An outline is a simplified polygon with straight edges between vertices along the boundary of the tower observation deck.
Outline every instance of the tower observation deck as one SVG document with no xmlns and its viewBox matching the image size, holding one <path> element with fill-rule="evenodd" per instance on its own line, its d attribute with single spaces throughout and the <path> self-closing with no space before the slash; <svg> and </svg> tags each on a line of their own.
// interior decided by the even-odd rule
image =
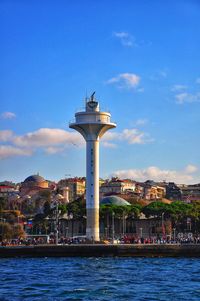
<svg viewBox="0 0 200 301">
<path fill-rule="evenodd" d="M 116 124 L 111 122 L 111 117 L 110 113 L 106 112 L 101 112 L 100 110 L 98 101 L 94 97 L 94 92 L 91 97 L 86 100 L 85 111 L 81 112 L 77 112 L 75 115 L 75 122 L 69 124 L 69 127 L 79 132 L 84 138 L 86 142 L 86 208 L 87 214 L 86 237 L 91 240 L 99 241 L 99 175 L 99 140 L 104 134 L 108 130 L 116 127 Z"/>
</svg>

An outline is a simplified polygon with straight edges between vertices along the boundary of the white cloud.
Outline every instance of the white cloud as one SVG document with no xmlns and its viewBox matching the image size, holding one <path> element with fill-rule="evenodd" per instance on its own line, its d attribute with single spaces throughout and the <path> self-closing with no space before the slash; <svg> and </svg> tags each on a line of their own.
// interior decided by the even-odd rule
<svg viewBox="0 0 200 301">
<path fill-rule="evenodd" d="M 107 81 L 108 84 L 113 84 L 117 83 L 119 88 L 135 88 L 139 85 L 140 79 L 141 78 L 137 75 L 133 73 L 124 73 L 117 75 L 118 76 L 112 78 Z"/>
<path fill-rule="evenodd" d="M 113 131 L 110 131 L 106 132 L 102 138 L 103 141 L 107 140 L 106 141 L 118 140 L 120 136 L 120 133 L 118 132 Z"/>
<path fill-rule="evenodd" d="M 4 130 L 0 131 L 0 143 L 1 141 L 6 142 L 11 140 L 13 136 L 13 132 L 10 130 Z"/>
<path fill-rule="evenodd" d="M 142 126 L 148 123 L 148 119 L 139 119 L 137 120 L 136 120 L 135 124 L 138 126 Z"/>
<path fill-rule="evenodd" d="M 200 84 L 200 78 L 197 78 L 196 81 L 197 84 Z"/>
<path fill-rule="evenodd" d="M 107 132 L 103 138 L 101 139 L 104 141 L 112 141 L 112 143 L 116 143 L 119 141 L 124 141 L 128 143 L 129 144 L 144 144 L 152 142 L 153 140 L 154 139 L 150 138 L 148 134 L 141 131 L 137 129 L 125 129 L 121 132 Z"/>
<path fill-rule="evenodd" d="M 187 86 L 178 84 L 174 85 L 173 86 L 171 89 L 172 92 L 182 91 L 187 89 Z"/>
<path fill-rule="evenodd" d="M 150 74 L 150 80 L 155 81 L 166 78 L 168 74 L 168 72 L 167 67 L 166 69 L 160 70 L 155 71 L 151 76 Z"/>
<path fill-rule="evenodd" d="M 122 135 L 122 139 L 127 140 L 128 143 L 131 144 L 145 144 L 145 133 L 142 132 L 137 129 L 124 129 Z"/>
<path fill-rule="evenodd" d="M 70 132 L 60 129 L 41 128 L 36 131 L 27 133 L 27 134 L 19 136 L 13 134 L 13 132 L 8 130 L 0 131 L 0 141 L 4 143 L 4 145 L 1 145 L 1 159 L 19 155 L 23 156 L 31 155 L 39 149 L 50 155 L 66 151 L 66 148 L 74 147 L 81 147 L 85 145 L 84 139 L 79 133 L 75 132 Z M 102 142 L 102 146 L 106 147 L 113 148 L 117 147 L 117 143 L 122 141 L 131 144 L 143 144 L 148 143 L 152 141 L 149 137 L 149 135 L 137 129 L 125 129 L 120 132 L 107 132 L 103 137 Z M 6 142 L 10 144 L 5 145 Z"/>
<path fill-rule="evenodd" d="M 55 147 L 52 146 L 45 148 L 45 152 L 48 154 L 53 155 L 53 154 L 62 153 L 65 149 L 65 147 Z"/>
<path fill-rule="evenodd" d="M 194 173 L 198 170 L 197 166 L 195 166 L 190 164 L 186 166 L 185 171 L 185 172 L 191 174 L 189 173 Z"/>
<path fill-rule="evenodd" d="M 4 112 L 1 114 L 1 118 L 4 119 L 12 119 L 16 117 L 16 114 L 12 112 Z"/>
<path fill-rule="evenodd" d="M 156 181 L 162 181 L 164 180 L 168 182 L 173 181 L 171 182 L 182 183 L 193 183 L 195 179 L 193 173 L 197 172 L 197 167 L 193 166 L 193 171 L 190 164 L 182 171 L 170 170 L 163 170 L 155 166 L 151 166 L 145 169 L 138 169 L 118 170 L 114 172 L 113 172 L 112 176 L 116 176 L 120 178 L 129 178 L 134 179 L 134 180 L 143 182 L 150 179 Z"/>
<path fill-rule="evenodd" d="M 113 34 L 120 42 L 123 46 L 130 47 L 134 47 L 139 46 L 136 43 L 135 39 L 132 35 L 127 32 L 114 32 L 114 34 Z"/>
<path fill-rule="evenodd" d="M 5 159 L 10 157 L 19 156 L 31 156 L 33 152 L 32 150 L 28 149 L 22 149 L 14 146 L 8 145 L 0 145 L 0 159 Z"/>
<path fill-rule="evenodd" d="M 19 146 L 28 147 L 32 146 L 33 147 L 41 147 L 58 145 L 62 144 L 69 145 L 82 145 L 83 143 L 83 139 L 80 134 L 74 132 L 70 132 L 60 129 L 40 128 L 42 129 L 36 130 L 38 131 L 28 133 L 22 136 L 17 136 L 13 139 L 13 143 Z"/>
<path fill-rule="evenodd" d="M 197 94 L 192 94 L 185 92 L 184 93 L 180 93 L 175 95 L 176 100 L 177 104 L 190 103 L 196 102 L 200 102 L 200 92 L 196 93 Z"/>
<path fill-rule="evenodd" d="M 6 142 L 10 143 L 6 145 L 0 145 L 1 149 L 1 153 L 0 155 L 1 159 L 3 159 L 14 156 L 28 156 L 33 154 L 37 149 L 41 149 L 48 154 L 54 154 L 63 152 L 68 147 L 74 147 L 74 146 L 78 147 L 84 145 L 84 140 L 81 135 L 75 132 L 70 132 L 60 129 L 42 128 L 34 132 L 31 132 L 21 136 L 14 135 L 12 131 L 8 130 L 0 131 L 0 141 L 5 143 Z"/>
<path fill-rule="evenodd" d="M 200 92 L 192 93 L 191 93 L 187 91 L 188 87 L 185 85 L 175 84 L 171 89 L 172 92 L 175 92 L 175 94 L 174 96 L 176 100 L 176 103 L 179 104 L 189 103 L 200 102 Z M 200 78 L 196 80 L 197 84 L 199 79 L 199 84 L 200 82 Z"/>
<path fill-rule="evenodd" d="M 102 141 L 102 145 L 107 148 L 115 148 L 118 146 L 116 144 L 106 141 Z"/>
</svg>

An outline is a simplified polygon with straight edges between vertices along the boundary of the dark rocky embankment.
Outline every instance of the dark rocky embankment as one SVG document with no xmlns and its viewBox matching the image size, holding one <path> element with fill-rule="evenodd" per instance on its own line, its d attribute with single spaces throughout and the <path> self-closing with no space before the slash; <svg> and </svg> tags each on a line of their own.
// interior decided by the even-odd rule
<svg viewBox="0 0 200 301">
<path fill-rule="evenodd" d="M 12 246 L 0 247 L 0 258 L 11 257 L 97 257 L 116 256 L 123 257 L 127 256 L 134 257 L 200 257 L 200 245 L 187 245 L 189 244 L 181 245 L 116 245 L 108 245 L 94 244 L 88 245 L 79 244 L 75 245 L 47 245 L 25 246 Z"/>
</svg>

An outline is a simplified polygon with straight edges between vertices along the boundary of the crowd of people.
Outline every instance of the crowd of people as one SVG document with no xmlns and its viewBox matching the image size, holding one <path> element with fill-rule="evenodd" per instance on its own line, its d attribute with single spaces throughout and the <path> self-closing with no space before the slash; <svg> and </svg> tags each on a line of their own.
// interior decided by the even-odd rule
<svg viewBox="0 0 200 301">
<path fill-rule="evenodd" d="M 182 234 L 181 236 L 173 237 L 168 236 L 150 237 L 143 238 L 143 237 L 126 236 L 126 234 L 121 240 L 120 238 L 120 243 L 129 244 L 129 243 L 132 244 L 196 244 L 200 243 L 200 234 L 194 235 Z"/>
<path fill-rule="evenodd" d="M 170 236 L 164 237 L 166 236 L 160 237 L 147 237 L 145 238 L 141 237 L 137 237 L 129 235 L 124 235 L 123 237 L 119 238 L 113 240 L 112 238 L 102 239 L 99 243 L 108 244 L 113 244 L 111 243 L 120 244 L 200 244 L 200 234 L 195 235 L 189 235 L 191 236 L 186 235 L 178 236 L 174 238 L 168 237 Z M 56 240 L 54 236 L 36 236 L 35 236 L 8 240 L 4 240 L 1 242 L 1 246 L 18 246 L 22 245 L 27 246 L 31 245 L 52 244 L 56 244 Z M 94 240 L 88 240 L 85 236 L 79 237 L 63 237 L 59 238 L 58 243 L 62 245 L 68 244 L 75 244 L 94 243 Z"/>
</svg>

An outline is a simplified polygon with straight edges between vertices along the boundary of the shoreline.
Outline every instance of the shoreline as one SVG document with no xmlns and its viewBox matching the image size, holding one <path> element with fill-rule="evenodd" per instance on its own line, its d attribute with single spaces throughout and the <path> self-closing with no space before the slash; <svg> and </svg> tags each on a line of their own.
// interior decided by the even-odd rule
<svg viewBox="0 0 200 301">
<path fill-rule="evenodd" d="M 173 244 L 167 244 L 163 245 L 151 244 L 140 245 L 130 244 L 117 245 L 113 244 L 108 245 L 102 244 L 73 244 L 69 245 L 41 245 L 19 246 L 4 246 L 0 247 L 0 258 L 28 257 L 193 257 L 200 258 L 200 244 L 179 244 L 181 245 Z"/>
</svg>

